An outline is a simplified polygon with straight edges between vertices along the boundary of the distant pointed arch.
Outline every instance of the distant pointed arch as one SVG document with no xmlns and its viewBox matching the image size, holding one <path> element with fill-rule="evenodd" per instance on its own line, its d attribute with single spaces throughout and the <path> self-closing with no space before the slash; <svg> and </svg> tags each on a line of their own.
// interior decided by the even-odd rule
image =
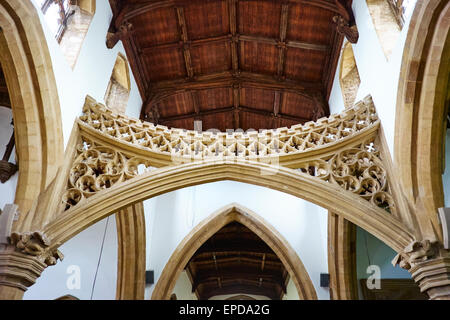
<svg viewBox="0 0 450 320">
<path fill-rule="evenodd" d="M 294 250 L 278 231 L 256 213 L 236 203 L 233 203 L 218 210 L 201 222 L 186 236 L 173 253 L 162 273 L 157 283 L 152 295 L 153 300 L 168 300 L 179 276 L 189 260 L 195 253 L 200 246 L 224 226 L 231 222 L 238 222 L 245 226 L 262 239 L 274 252 L 282 262 L 294 283 L 297 289 L 300 299 L 311 300 L 317 300 L 317 295 L 314 286 L 302 262 Z"/>
</svg>

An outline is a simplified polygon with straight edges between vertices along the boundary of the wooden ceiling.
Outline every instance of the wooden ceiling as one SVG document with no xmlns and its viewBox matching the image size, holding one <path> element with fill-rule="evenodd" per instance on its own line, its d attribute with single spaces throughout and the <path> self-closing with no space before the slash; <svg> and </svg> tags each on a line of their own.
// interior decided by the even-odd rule
<svg viewBox="0 0 450 320">
<path fill-rule="evenodd" d="M 344 34 L 352 23 L 351 0 L 131 0 L 109 0 L 114 14 L 107 40 L 108 47 L 112 47 L 120 38 L 123 42 L 144 103 L 141 114 L 143 119 L 156 123 L 178 128 L 193 129 L 195 120 L 202 120 L 202 130 L 214 128 L 223 131 L 227 129 L 261 129 L 288 126 L 320 118 L 329 114 L 328 99 Z"/>
<path fill-rule="evenodd" d="M 1 64 L 0 66 L 0 106 L 11 108 L 11 103 L 9 94 L 8 90 L 4 73 Z"/>
<path fill-rule="evenodd" d="M 286 292 L 286 288 L 289 277 L 288 273 L 281 261 L 268 245 L 249 229 L 236 221 L 227 225 L 220 230 L 201 246 L 193 256 L 185 268 L 192 282 L 192 290 L 201 301 L 217 295 L 234 294 L 262 295 L 275 300 L 281 299 Z"/>
</svg>

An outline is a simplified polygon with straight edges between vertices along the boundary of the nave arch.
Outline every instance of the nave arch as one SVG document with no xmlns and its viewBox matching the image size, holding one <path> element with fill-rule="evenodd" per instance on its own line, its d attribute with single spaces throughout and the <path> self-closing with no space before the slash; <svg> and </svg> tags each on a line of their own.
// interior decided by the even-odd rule
<svg viewBox="0 0 450 320">
<path fill-rule="evenodd" d="M 225 180 L 229 180 L 262 186 L 290 194 L 330 210 L 339 214 L 377 237 L 395 250 L 400 251 L 413 240 L 413 235 L 402 223 L 381 209 L 353 194 L 328 183 L 319 181 L 312 177 L 299 174 L 288 168 L 248 161 L 224 161 L 206 160 L 206 161 L 190 163 L 177 166 L 170 166 L 146 173 L 103 192 L 67 211 L 45 226 L 43 230 L 51 242 L 49 250 L 54 249 L 91 225 L 116 212 L 123 208 L 165 193 L 191 186 Z"/>
<path fill-rule="evenodd" d="M 6 0 L 0 2 L 0 59 L 4 72 L 11 100 L 14 121 L 16 145 L 19 169 L 19 175 L 15 201 L 22 213 L 14 226 L 18 229 L 25 228 L 27 213 L 32 206 L 33 202 L 46 187 L 50 184 L 63 160 L 64 156 L 61 114 L 56 84 L 49 52 L 38 14 L 31 1 L 25 1 Z"/>
<path fill-rule="evenodd" d="M 443 165 L 443 149 L 446 120 L 445 113 L 446 109 L 445 102 L 447 97 L 450 69 L 450 3 L 446 0 L 429 0 L 427 1 L 418 1 L 414 10 L 408 31 L 400 74 L 396 113 L 395 141 L 395 166 L 403 191 L 419 223 L 421 238 L 442 241 L 442 232 L 438 216 L 438 208 L 445 206 L 442 181 Z"/>
<path fill-rule="evenodd" d="M 277 230 L 256 213 L 236 203 L 232 203 L 214 212 L 196 226 L 180 243 L 171 256 L 164 269 L 156 285 L 152 295 L 152 300 L 168 300 L 171 295 L 179 276 L 190 259 L 201 246 L 206 241 L 224 226 L 232 222 L 238 222 L 245 226 L 252 231 L 266 243 L 274 252 L 282 262 L 295 285 L 301 300 L 317 300 L 317 295 L 313 284 L 301 260 L 295 251 Z"/>
</svg>

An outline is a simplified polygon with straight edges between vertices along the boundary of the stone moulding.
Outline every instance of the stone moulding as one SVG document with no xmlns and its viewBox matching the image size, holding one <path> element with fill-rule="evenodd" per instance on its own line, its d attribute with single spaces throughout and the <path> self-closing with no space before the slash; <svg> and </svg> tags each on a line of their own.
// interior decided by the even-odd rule
<svg viewBox="0 0 450 320">
<path fill-rule="evenodd" d="M 126 117 L 110 110 L 88 97 L 78 122 L 81 136 L 77 145 L 75 159 L 69 175 L 66 191 L 63 196 L 63 211 L 67 210 L 102 190 L 140 175 L 139 167 L 151 168 L 205 160 L 242 160 L 255 161 L 298 169 L 298 171 L 339 186 L 360 196 L 375 205 L 395 215 L 397 210 L 392 196 L 385 169 L 379 155 L 376 139 L 379 122 L 371 97 L 369 96 L 351 108 L 337 115 L 289 128 L 243 133 L 221 133 L 186 131 L 159 126 Z"/>
<path fill-rule="evenodd" d="M 50 204 L 38 208 L 38 212 L 54 212 L 42 227 L 38 225 L 34 226 L 34 230 L 42 230 L 52 240 L 51 248 L 55 249 L 75 235 L 96 222 L 128 206 L 161 194 L 189 186 L 223 180 L 230 180 L 263 186 L 291 194 L 333 211 L 370 232 L 398 251 L 414 240 L 413 234 L 397 212 L 399 208 L 389 183 L 389 171 L 383 158 L 378 134 L 379 122 L 371 97 L 369 96 L 341 114 L 289 128 L 246 133 L 219 133 L 186 131 L 158 126 L 117 114 L 87 96 L 83 113 L 77 121 L 68 145 L 65 164 L 50 194 L 52 200 Z"/>
<path fill-rule="evenodd" d="M 96 137 L 114 144 L 121 143 L 134 147 L 134 151 L 139 154 L 152 154 L 159 162 L 155 161 L 156 166 L 184 163 L 199 160 L 213 158 L 241 158 L 249 160 L 265 161 L 270 163 L 270 159 L 276 159 L 285 166 L 296 166 L 290 160 L 298 154 L 322 150 L 334 151 L 334 147 L 354 143 L 361 135 L 374 133 L 379 128 L 379 121 L 371 97 L 367 96 L 364 100 L 358 103 L 352 108 L 346 110 L 340 114 L 320 119 L 315 122 L 308 122 L 303 125 L 296 125 L 289 128 L 279 128 L 275 130 L 263 130 L 259 132 L 253 131 L 245 133 L 239 132 L 228 133 L 198 132 L 189 130 L 173 129 L 127 117 L 108 109 L 88 96 L 82 113 L 78 120 L 80 130 L 88 136 Z"/>
</svg>

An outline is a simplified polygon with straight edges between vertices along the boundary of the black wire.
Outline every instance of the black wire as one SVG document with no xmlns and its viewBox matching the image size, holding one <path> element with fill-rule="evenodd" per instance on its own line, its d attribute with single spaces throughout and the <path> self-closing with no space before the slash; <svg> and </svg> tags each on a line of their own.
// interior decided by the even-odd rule
<svg viewBox="0 0 450 320">
<path fill-rule="evenodd" d="M 107 230 L 109 220 L 109 216 L 108 215 L 105 227 L 104 235 L 103 236 L 101 248 L 100 253 L 96 270 L 92 287 L 90 300 L 92 300 L 97 277 L 98 272 L 101 259 L 103 251 L 104 244 Z"/>
<path fill-rule="evenodd" d="M 367 232 L 364 232 L 365 244 L 366 248 L 366 252 L 369 264 L 369 266 L 372 265 L 370 259 L 369 251 L 368 246 L 367 236 Z"/>
</svg>

